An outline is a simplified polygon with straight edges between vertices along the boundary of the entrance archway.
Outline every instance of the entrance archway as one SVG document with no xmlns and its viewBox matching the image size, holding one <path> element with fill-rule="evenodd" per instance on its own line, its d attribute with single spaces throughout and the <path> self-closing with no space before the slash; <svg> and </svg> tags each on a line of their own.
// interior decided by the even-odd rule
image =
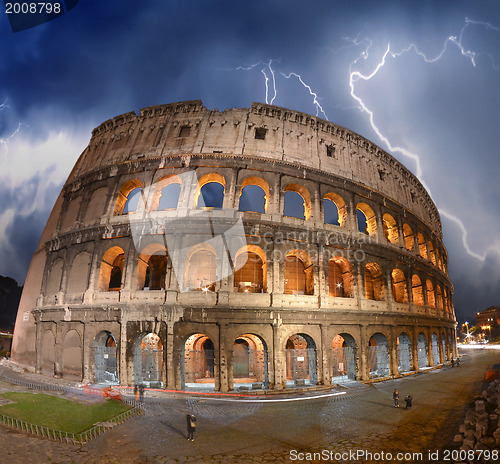
<svg viewBox="0 0 500 464">
<path fill-rule="evenodd" d="M 235 385 L 253 388 L 268 388 L 269 384 L 268 371 L 268 358 L 267 347 L 264 341 L 258 336 L 251 334 L 243 334 L 236 339 L 233 345 L 233 380 Z"/>
<path fill-rule="evenodd" d="M 443 357 L 444 361 L 449 361 L 449 358 L 448 353 L 446 349 L 446 339 L 445 334 L 442 334 L 442 343 Z"/>
<path fill-rule="evenodd" d="M 425 368 L 429 366 L 428 360 L 427 345 L 427 340 L 424 334 L 425 333 L 420 332 L 417 338 L 418 363 L 419 369 Z"/>
<path fill-rule="evenodd" d="M 386 377 L 390 375 L 389 358 L 389 345 L 386 336 L 381 333 L 374 333 L 369 341 L 370 378 Z"/>
<path fill-rule="evenodd" d="M 94 383 L 119 384 L 119 380 L 117 370 L 117 349 L 116 340 L 110 331 L 101 331 L 96 336 L 93 343 L 94 359 Z"/>
<path fill-rule="evenodd" d="M 200 333 L 195 333 L 187 338 L 182 346 L 181 360 L 181 388 L 184 389 L 190 388 L 208 390 L 215 390 L 215 359 L 214 346 L 212 341 L 207 335 Z"/>
<path fill-rule="evenodd" d="M 136 342 L 134 349 L 134 383 L 143 385 L 147 387 L 158 388 L 163 388 L 163 374 L 164 370 L 163 351 L 163 346 L 159 336 L 154 333 L 149 333 L 140 337 Z"/>
<path fill-rule="evenodd" d="M 332 342 L 332 377 L 331 384 L 341 381 L 350 380 L 357 380 L 357 346 L 355 341 L 351 334 L 343 333 L 337 335 Z"/>
<path fill-rule="evenodd" d="M 408 334 L 404 332 L 398 336 L 397 356 L 398 354 L 398 371 L 400 374 L 411 371 L 412 359 L 411 340 Z"/>
<path fill-rule="evenodd" d="M 432 333 L 431 340 L 432 344 L 433 364 L 436 365 L 441 364 L 439 349 L 439 339 L 437 334 L 436 333 Z"/>
<path fill-rule="evenodd" d="M 317 385 L 317 379 L 316 345 L 314 341 L 309 335 L 303 334 L 294 334 L 287 340 L 286 347 L 286 368 L 287 378 L 286 383 L 288 387 L 310 385 Z"/>
</svg>

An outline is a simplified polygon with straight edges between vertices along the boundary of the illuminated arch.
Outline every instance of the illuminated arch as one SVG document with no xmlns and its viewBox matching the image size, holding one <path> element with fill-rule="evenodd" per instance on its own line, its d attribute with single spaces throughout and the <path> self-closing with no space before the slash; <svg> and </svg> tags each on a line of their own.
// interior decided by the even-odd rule
<svg viewBox="0 0 500 464">
<path fill-rule="evenodd" d="M 261 248 L 253 245 L 249 245 L 238 250 L 235 261 L 234 286 L 236 291 L 246 293 L 259 293 L 267 291 L 267 261 L 265 253 Z"/>
<path fill-rule="evenodd" d="M 435 295 L 434 286 L 431 280 L 427 278 L 426 282 L 427 302 L 428 306 L 431 308 L 435 308 L 436 306 L 436 300 Z"/>
<path fill-rule="evenodd" d="M 345 202 L 341 196 L 332 192 L 328 192 L 324 197 L 324 222 L 330 224 L 342 226 L 345 226 L 347 215 L 347 210 Z M 332 202 L 336 211 L 337 219 L 337 223 L 333 222 L 328 222 L 326 212 L 328 201 Z"/>
<path fill-rule="evenodd" d="M 287 185 L 284 190 L 284 210 L 283 214 L 286 216 L 302 219 L 302 218 L 295 215 L 293 215 L 293 211 L 287 211 L 291 208 L 288 205 L 291 203 L 290 196 L 286 197 L 288 192 L 293 192 L 301 196 L 303 200 L 303 215 L 303 219 L 309 220 L 311 216 L 311 197 L 308 189 L 301 185 L 292 183 Z"/>
<path fill-rule="evenodd" d="M 411 228 L 408 224 L 404 223 L 403 226 L 403 236 L 406 250 L 412 251 L 414 248 L 415 243 L 413 230 Z"/>
<path fill-rule="evenodd" d="M 419 249 L 420 256 L 425 259 L 428 259 L 427 247 L 425 238 L 421 232 L 418 232 L 417 236 Z"/>
<path fill-rule="evenodd" d="M 205 243 L 192 247 L 187 256 L 186 261 L 185 281 L 188 289 L 194 291 L 215 291 L 215 283 L 217 279 L 217 255 L 213 247 Z"/>
<path fill-rule="evenodd" d="M 226 180 L 222 175 L 215 173 L 210 173 L 203 176 L 198 180 L 198 184 L 195 193 L 193 205 L 193 209 L 208 208 L 212 207 L 209 205 L 205 206 L 205 202 L 203 199 L 202 190 L 207 184 L 212 183 L 219 184 L 223 187 L 222 192 L 222 202 L 219 194 L 217 200 L 221 204 L 221 208 L 222 207 L 226 184 Z"/>
<path fill-rule="evenodd" d="M 429 258 L 431 262 L 435 265 L 436 265 L 436 259 L 434 247 L 431 241 L 429 240 L 428 242 Z"/>
<path fill-rule="evenodd" d="M 150 211 L 177 209 L 177 208 L 182 182 L 181 178 L 177 175 L 170 175 L 162 178 L 155 184 L 155 189 L 150 202 Z"/>
<path fill-rule="evenodd" d="M 131 210 L 126 212 L 125 208 L 135 194 L 133 192 L 141 193 L 141 197 L 137 200 L 140 201 L 142 194 L 142 190 L 143 184 L 140 180 L 136 179 L 132 179 L 125 183 L 121 188 L 118 194 L 115 208 L 114 215 L 126 214 L 134 211 Z"/>
<path fill-rule="evenodd" d="M 268 208 L 270 193 L 269 185 L 266 181 L 259 177 L 251 176 L 244 179 L 242 183 L 240 192 L 239 209 L 241 211 L 248 211 L 260 213 L 266 213 Z"/>
<path fill-rule="evenodd" d="M 393 269 L 391 274 L 392 280 L 392 288 L 394 301 L 398 303 L 408 303 L 408 297 L 406 277 L 403 271 L 399 269 Z"/>
<path fill-rule="evenodd" d="M 421 280 L 419 276 L 415 274 L 412 277 L 412 295 L 413 303 L 418 306 L 424 306 L 424 299 L 423 288 Z"/>
<path fill-rule="evenodd" d="M 376 219 L 374 210 L 366 203 L 361 202 L 356 205 L 358 221 L 358 230 L 359 232 L 367 234 L 371 236 L 375 236 L 377 231 Z M 361 223 L 360 219 L 364 219 L 365 224 Z M 361 212 L 362 218 L 360 215 Z"/>
<path fill-rule="evenodd" d="M 399 236 L 397 223 L 393 216 L 387 213 L 383 214 L 383 225 L 385 237 L 387 241 L 395 245 L 398 245 Z"/>
<path fill-rule="evenodd" d="M 328 267 L 329 296 L 336 297 L 340 297 L 353 298 L 353 278 L 351 265 L 347 259 L 337 256 L 329 260 Z"/>
<path fill-rule="evenodd" d="M 378 264 L 374 263 L 367 263 L 364 269 L 365 295 L 366 299 L 379 301 L 384 300 L 384 288 L 383 273 L 381 268 Z"/>
<path fill-rule="evenodd" d="M 99 291 L 117 291 L 121 289 L 121 284 L 124 267 L 124 260 L 125 256 L 122 247 L 115 246 L 110 248 L 105 252 L 101 261 L 99 277 Z"/>
<path fill-rule="evenodd" d="M 285 294 L 301 294 L 310 295 L 314 294 L 314 286 L 313 263 L 307 252 L 298 249 L 287 252 L 284 264 L 285 272 Z"/>
<path fill-rule="evenodd" d="M 156 243 L 146 246 L 139 255 L 137 270 L 137 281 L 138 289 L 160 290 L 165 288 L 165 283 L 167 264 L 167 251 L 164 245 Z"/>
</svg>

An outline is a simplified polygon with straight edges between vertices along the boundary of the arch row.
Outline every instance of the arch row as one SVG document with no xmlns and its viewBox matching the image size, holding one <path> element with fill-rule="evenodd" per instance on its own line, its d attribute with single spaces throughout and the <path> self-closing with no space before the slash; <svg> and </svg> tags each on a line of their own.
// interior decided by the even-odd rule
<svg viewBox="0 0 500 464">
<path fill-rule="evenodd" d="M 333 247 L 322 254 L 313 255 L 310 249 L 295 248 L 293 243 L 283 244 L 279 249 L 256 245 L 244 245 L 237 250 L 229 268 L 225 266 L 220 254 L 208 241 L 181 248 L 184 254 L 170 255 L 167 248 L 167 241 L 152 237 L 143 243 L 142 249 L 138 250 L 126 240 L 105 241 L 91 252 L 85 249 L 77 253 L 73 248 L 71 259 L 62 254 L 54 254 L 47 264 L 44 277 L 44 292 L 40 302 L 42 306 L 75 303 L 121 300 L 120 294 L 125 291 L 136 301 L 164 301 L 167 292 L 183 301 L 192 292 L 199 292 L 206 295 L 227 292 L 241 295 L 232 297 L 234 303 L 246 304 L 244 294 L 254 295 L 251 305 L 270 306 L 269 294 L 282 295 L 278 301 L 299 305 L 304 297 L 321 298 L 323 307 L 335 307 L 337 301 L 352 308 L 369 309 L 377 302 L 395 310 L 422 311 L 453 319 L 452 291 L 447 281 L 419 269 L 408 267 L 403 268 L 388 261 L 367 257 L 361 262 Z"/>
<path fill-rule="evenodd" d="M 183 323 L 173 331 L 167 329 L 168 322 L 154 323 L 128 323 L 125 333 L 116 322 L 80 323 L 38 321 L 36 335 L 38 348 L 36 370 L 47 375 L 103 384 L 142 385 L 152 388 L 208 390 L 223 391 L 258 389 L 280 389 L 317 385 L 328 385 L 354 380 L 369 380 L 375 378 L 393 378 L 442 365 L 457 356 L 454 328 L 440 327 L 371 326 L 361 329 L 357 326 L 283 325 L 278 331 L 263 324 L 236 324 L 219 329 L 215 324 Z"/>
<path fill-rule="evenodd" d="M 296 219 L 322 224 L 327 230 L 337 227 L 353 230 L 376 239 L 378 243 L 396 247 L 426 261 L 447 275 L 447 253 L 440 240 L 422 222 L 405 212 L 399 212 L 371 199 L 334 187 L 284 175 L 278 176 L 274 173 L 241 170 L 237 175 L 233 168 L 221 168 L 215 172 L 205 168 L 199 168 L 195 171 L 174 170 L 169 174 L 158 174 L 152 179 L 145 174 L 136 177 L 126 176 L 115 179 L 114 188 L 99 184 L 80 195 L 73 192 L 67 194 L 59 224 L 59 231 L 69 230 L 77 224 L 93 222 L 104 217 L 109 221 L 123 220 L 125 216 L 131 216 L 145 214 L 175 216 L 189 211 L 234 209 L 251 215 L 260 214 L 282 217 L 281 221 L 294 223 Z"/>
</svg>

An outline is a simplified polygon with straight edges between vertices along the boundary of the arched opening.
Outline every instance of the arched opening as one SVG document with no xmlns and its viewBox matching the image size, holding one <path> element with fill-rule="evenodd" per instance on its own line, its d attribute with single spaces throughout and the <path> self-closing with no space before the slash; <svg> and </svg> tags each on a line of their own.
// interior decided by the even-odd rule
<svg viewBox="0 0 500 464">
<path fill-rule="evenodd" d="M 287 387 L 313 385 L 317 385 L 317 364 L 316 345 L 314 341 L 309 335 L 303 334 L 294 334 L 287 340 L 286 347 L 286 357 Z"/>
<path fill-rule="evenodd" d="M 425 239 L 422 233 L 418 232 L 417 236 L 419 249 L 420 256 L 424 258 L 424 259 L 428 259 L 427 247 Z"/>
<path fill-rule="evenodd" d="M 284 202 L 284 216 L 307 220 L 310 219 L 311 213 L 311 200 L 309 191 L 304 187 L 298 184 L 290 184 L 285 187 Z"/>
<path fill-rule="evenodd" d="M 187 261 L 186 277 L 187 287 L 189 291 L 201 291 L 206 292 L 211 291 L 215 291 L 216 271 L 217 260 L 214 252 L 208 249 L 199 249 L 193 252 Z"/>
<path fill-rule="evenodd" d="M 390 375 L 389 354 L 389 345 L 386 336 L 381 333 L 374 333 L 369 340 L 369 356 L 370 374 L 370 378 L 388 377 Z"/>
<path fill-rule="evenodd" d="M 125 256 L 122 248 L 116 246 L 107 250 L 103 256 L 101 262 L 99 278 L 99 291 L 120 291 L 122 284 L 122 277 L 124 266 L 124 260 Z"/>
<path fill-rule="evenodd" d="M 437 365 L 441 364 L 441 362 L 439 350 L 439 339 L 437 334 L 436 333 L 432 333 L 431 338 L 433 360 L 433 365 Z"/>
<path fill-rule="evenodd" d="M 200 188 L 200 192 L 197 205 L 197 209 L 215 209 L 219 210 L 223 208 L 224 192 L 224 185 L 217 182 L 208 182 Z"/>
<path fill-rule="evenodd" d="M 419 369 L 425 368 L 429 366 L 428 358 L 427 341 L 426 336 L 422 332 L 418 334 L 417 341 L 418 363 Z"/>
<path fill-rule="evenodd" d="M 87 290 L 89 277 L 89 271 L 91 263 L 91 254 L 87 252 L 81 252 L 75 256 L 72 262 L 69 275 L 67 287 L 67 294 L 81 294 Z"/>
<path fill-rule="evenodd" d="M 83 222 L 94 220 L 101 217 L 104 213 L 106 208 L 108 193 L 108 188 L 102 187 L 96 190 L 92 193 L 91 197 L 87 205 L 84 217 Z"/>
<path fill-rule="evenodd" d="M 408 297 L 406 277 L 403 271 L 399 269 L 394 269 L 391 274 L 392 280 L 392 284 L 393 298 L 395 302 L 400 303 L 408 303 Z"/>
<path fill-rule="evenodd" d="M 398 371 L 400 374 L 412 371 L 411 370 L 412 360 L 412 353 L 411 340 L 408 334 L 402 332 L 398 337 L 397 341 L 398 367 Z"/>
<path fill-rule="evenodd" d="M 374 263 L 367 263 L 364 268 L 365 294 L 366 299 L 379 301 L 384 300 L 384 284 L 383 273 L 381 268 L 378 264 Z"/>
<path fill-rule="evenodd" d="M 341 196 L 335 193 L 331 192 L 325 195 L 323 204 L 324 208 L 324 223 L 329 224 L 343 226 L 345 225 L 347 214 L 347 210 L 345 202 Z"/>
<path fill-rule="evenodd" d="M 167 250 L 162 244 L 150 244 L 143 250 L 139 257 L 137 272 L 137 283 L 139 289 L 148 290 L 158 290 L 165 289 L 165 284 L 167 264 Z"/>
<path fill-rule="evenodd" d="M 446 337 L 444 333 L 442 335 L 442 347 L 443 357 L 444 361 L 449 361 L 448 350 L 447 352 L 446 345 Z"/>
<path fill-rule="evenodd" d="M 412 295 L 413 303 L 418 306 L 424 306 L 424 297 L 423 288 L 420 277 L 417 275 L 415 273 L 412 277 Z"/>
<path fill-rule="evenodd" d="M 351 334 L 343 333 L 337 335 L 333 340 L 331 345 L 332 355 L 332 384 L 347 380 L 357 380 L 357 346 L 355 341 Z"/>
<path fill-rule="evenodd" d="M 143 185 L 141 181 L 137 179 L 133 179 L 125 183 L 121 188 L 118 195 L 115 207 L 114 215 L 126 214 L 135 212 L 139 205 L 139 201 L 142 196 L 142 189 Z"/>
<path fill-rule="evenodd" d="M 351 266 L 348 260 L 337 256 L 332 258 L 329 262 L 328 267 L 329 296 L 334 297 L 353 298 L 353 279 Z"/>
<path fill-rule="evenodd" d="M 214 345 L 210 338 L 206 335 L 201 333 L 195 333 L 187 338 L 182 346 L 181 355 L 181 385 L 184 390 L 190 388 L 194 389 L 215 390 L 215 362 Z"/>
<path fill-rule="evenodd" d="M 160 211 L 169 210 L 173 210 L 177 209 L 180 194 L 181 190 L 181 183 L 172 183 L 167 185 L 160 190 L 159 200 L 157 210 Z"/>
<path fill-rule="evenodd" d="M 358 231 L 371 236 L 375 236 L 377 230 L 375 213 L 371 207 L 365 203 L 362 202 L 357 204 L 356 210 L 358 222 Z"/>
<path fill-rule="evenodd" d="M 435 296 L 434 287 L 432 283 L 428 278 L 426 281 L 427 302 L 427 303 L 430 308 L 435 308 L 436 306 Z"/>
<path fill-rule="evenodd" d="M 285 269 L 284 294 L 303 295 L 311 295 L 314 293 L 313 272 L 313 266 L 307 254 L 298 250 L 294 250 L 287 253 L 284 264 Z"/>
<path fill-rule="evenodd" d="M 405 223 L 403 225 L 403 235 L 405 246 L 406 249 L 410 251 L 413 250 L 414 246 L 414 235 L 413 231 L 409 225 Z"/>
<path fill-rule="evenodd" d="M 95 336 L 92 348 L 94 353 L 94 382 L 98 384 L 119 384 L 119 381 L 117 369 L 117 347 L 116 340 L 110 331 L 101 331 Z"/>
<path fill-rule="evenodd" d="M 238 252 L 235 262 L 234 283 L 235 291 L 245 293 L 262 293 L 267 291 L 267 262 L 265 262 L 265 255 L 262 249 L 254 246 L 248 246 Z"/>
<path fill-rule="evenodd" d="M 269 204 L 270 191 L 268 183 L 259 177 L 251 176 L 243 180 L 240 194 L 239 211 L 245 211 L 259 213 L 263 214 L 267 212 L 268 202 Z"/>
<path fill-rule="evenodd" d="M 436 259 L 434 247 L 431 241 L 429 240 L 428 242 L 429 258 L 434 265 L 436 265 Z"/>
<path fill-rule="evenodd" d="M 135 342 L 134 351 L 134 383 L 137 385 L 142 385 L 153 388 L 163 388 L 164 361 L 163 356 L 163 345 L 158 335 L 154 333 L 149 333 L 139 337 Z"/>
<path fill-rule="evenodd" d="M 443 310 L 443 293 L 442 289 L 440 285 L 437 285 L 437 307 L 442 310 Z"/>
<path fill-rule="evenodd" d="M 52 297 L 57 294 L 60 290 L 64 264 L 64 262 L 62 259 L 58 259 L 52 263 L 49 274 L 48 280 L 46 286 L 45 292 L 45 296 Z"/>
<path fill-rule="evenodd" d="M 233 345 L 233 377 L 235 386 L 253 389 L 268 388 L 269 384 L 268 371 L 268 358 L 267 347 L 265 343 L 260 337 L 253 334 L 243 334 L 236 339 Z"/>
<path fill-rule="evenodd" d="M 82 348 L 80 336 L 76 330 L 69 330 L 64 337 L 62 363 L 62 373 L 64 378 L 81 381 L 83 377 L 83 367 Z"/>
<path fill-rule="evenodd" d="M 383 215 L 383 220 L 384 234 L 387 241 L 395 245 L 398 245 L 399 236 L 397 223 L 396 222 L 392 215 L 387 213 Z"/>
</svg>

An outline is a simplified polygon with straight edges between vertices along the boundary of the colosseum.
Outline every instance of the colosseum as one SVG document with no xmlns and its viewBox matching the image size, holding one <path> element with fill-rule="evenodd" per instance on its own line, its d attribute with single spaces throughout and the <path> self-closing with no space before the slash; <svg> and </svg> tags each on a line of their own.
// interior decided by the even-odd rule
<svg viewBox="0 0 500 464">
<path fill-rule="evenodd" d="M 59 195 L 31 263 L 17 317 L 12 358 L 21 365 L 46 375 L 84 381 L 182 390 L 203 389 L 218 391 L 275 389 L 402 376 L 436 366 L 456 355 L 456 324 L 452 301 L 453 286 L 447 275 L 447 258 L 438 210 L 419 180 L 397 160 L 362 136 L 318 117 L 271 105 L 255 103 L 246 109 L 207 110 L 199 100 L 150 107 L 115 117 L 97 127 Z"/>
</svg>

